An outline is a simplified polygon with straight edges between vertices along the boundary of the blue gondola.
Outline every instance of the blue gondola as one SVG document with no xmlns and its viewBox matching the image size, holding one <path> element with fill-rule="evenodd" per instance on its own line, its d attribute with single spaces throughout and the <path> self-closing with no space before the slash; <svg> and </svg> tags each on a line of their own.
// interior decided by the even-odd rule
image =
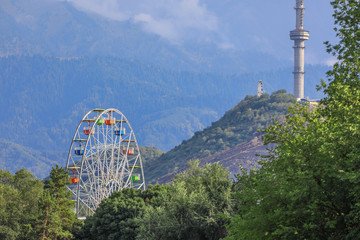
<svg viewBox="0 0 360 240">
<path fill-rule="evenodd" d="M 74 149 L 75 155 L 81 156 L 84 155 L 84 147 L 80 146 L 79 147 L 75 147 Z"/>
<path fill-rule="evenodd" d="M 118 128 L 114 130 L 114 134 L 118 136 L 123 135 L 127 134 L 126 133 L 126 129 L 124 128 L 120 128 L 122 129 Z"/>
</svg>

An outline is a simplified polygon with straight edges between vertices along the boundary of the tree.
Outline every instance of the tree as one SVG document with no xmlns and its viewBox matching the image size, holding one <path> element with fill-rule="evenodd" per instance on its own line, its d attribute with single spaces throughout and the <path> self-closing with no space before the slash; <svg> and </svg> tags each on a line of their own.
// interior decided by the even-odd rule
<svg viewBox="0 0 360 240">
<path fill-rule="evenodd" d="M 199 167 L 199 161 L 190 162 L 190 168 L 185 172 L 178 175 L 172 184 L 151 186 L 145 191 L 130 189 L 125 189 L 114 193 L 100 204 L 93 216 L 87 218 L 78 239 L 88 240 L 97 239 L 114 239 L 125 240 L 144 239 L 148 240 L 155 239 L 174 239 L 211 240 L 220 239 L 226 235 L 226 224 L 229 223 L 231 209 L 231 187 L 232 183 L 228 176 L 229 172 L 218 164 L 208 165 L 204 166 L 203 168 Z"/>
<path fill-rule="evenodd" d="M 0 239 L 19 239 L 17 240 L 25 239 L 27 240 L 32 239 L 36 239 L 36 219 L 38 218 L 40 211 L 38 203 L 43 191 L 43 185 L 41 181 L 37 179 L 30 173 L 23 169 L 17 172 L 13 175 L 5 171 L 0 171 Z"/>
<path fill-rule="evenodd" d="M 71 194 L 66 187 L 69 183 L 68 174 L 66 170 L 57 166 L 55 166 L 51 171 L 49 179 L 45 183 L 44 192 L 40 202 L 40 206 L 42 211 L 38 221 L 38 233 L 39 239 L 45 240 L 68 239 L 74 238 L 72 232 L 78 223 L 73 209 L 75 205 L 71 199 Z"/>
<path fill-rule="evenodd" d="M 24 169 L 20 170 L 13 175 L 8 172 L 0 170 L 0 239 L 19 240 L 28 240 L 49 239 L 54 240 L 59 239 L 63 240 L 72 238 L 72 232 L 78 223 L 73 208 L 73 204 L 70 193 L 66 187 L 69 181 L 67 172 L 63 169 L 56 166 L 51 172 L 48 180 L 44 183 L 33 176 L 31 173 Z"/>
<path fill-rule="evenodd" d="M 87 218 L 83 227 L 77 239 L 91 240 L 94 239 L 103 239 L 131 240 L 135 239 L 138 233 L 139 223 L 138 219 L 139 219 L 143 216 L 146 206 L 152 205 L 153 206 L 157 206 L 162 203 L 161 199 L 166 191 L 166 186 L 155 185 L 157 186 L 151 186 L 145 191 L 133 189 L 124 189 L 118 192 L 113 193 L 110 197 L 104 200 L 100 205 L 93 216 Z"/>
<path fill-rule="evenodd" d="M 18 203 L 21 207 L 21 218 L 20 216 L 19 221 L 21 228 L 21 232 L 17 239 L 27 240 L 32 239 L 36 239 L 36 220 L 38 219 L 41 210 L 38 204 L 40 200 L 43 193 L 43 183 L 30 173 L 26 170 L 22 169 L 14 174 L 14 181 L 13 185 L 19 192 L 19 201 Z"/>
<path fill-rule="evenodd" d="M 157 206 L 149 206 L 146 210 L 144 215 L 140 220 L 141 225 L 139 234 L 137 239 L 145 239 L 149 240 L 154 239 L 190 239 L 194 240 L 211 239 L 220 239 L 226 235 L 225 225 L 229 222 L 231 210 L 231 182 L 228 176 L 229 172 L 218 164 L 207 165 L 202 168 L 199 167 L 199 161 L 194 161 L 189 164 L 189 169 L 176 177 L 172 184 L 168 185 L 168 193 L 163 200 L 163 202 Z"/>
<path fill-rule="evenodd" d="M 297 106 L 292 109 L 286 119 L 285 123 L 278 123 L 268 129 L 268 133 L 265 139 L 267 143 L 276 143 L 277 145 L 269 157 L 268 161 L 263 163 L 263 168 L 248 175 L 241 175 L 235 187 L 237 191 L 236 196 L 238 214 L 233 219 L 228 228 L 230 233 L 227 239 L 360 239 L 360 150 L 360 50 L 360 3 L 356 0 L 333 0 L 332 4 L 334 8 L 335 30 L 340 40 L 339 44 L 332 45 L 327 43 L 328 51 L 335 55 L 338 61 L 328 73 L 329 83 L 322 83 L 322 88 L 326 95 L 320 107 L 313 111 L 309 111 L 307 107 Z"/>
<path fill-rule="evenodd" d="M 0 239 L 9 240 L 15 240 L 20 233 L 21 228 L 19 223 L 19 219 L 21 211 L 18 207 L 19 192 L 15 189 L 10 186 L 5 185 L 0 183 Z"/>
</svg>

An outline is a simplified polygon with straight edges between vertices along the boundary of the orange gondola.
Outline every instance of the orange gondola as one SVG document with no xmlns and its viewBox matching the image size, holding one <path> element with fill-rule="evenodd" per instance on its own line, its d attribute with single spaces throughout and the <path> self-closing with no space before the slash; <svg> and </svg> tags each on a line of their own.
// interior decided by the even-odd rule
<svg viewBox="0 0 360 240">
<path fill-rule="evenodd" d="M 72 184 L 77 184 L 79 182 L 79 178 L 75 177 L 71 177 L 71 179 L 70 180 Z"/>
<path fill-rule="evenodd" d="M 105 124 L 108 125 L 114 125 L 116 123 L 116 119 L 114 118 L 109 118 L 105 120 Z"/>
<path fill-rule="evenodd" d="M 127 148 L 129 149 L 123 148 L 123 154 L 126 155 L 124 154 L 130 155 L 134 155 L 135 153 L 135 149 L 133 148 Z"/>
<path fill-rule="evenodd" d="M 116 122 L 116 118 L 112 117 L 112 114 L 110 113 L 108 113 L 108 117 L 109 118 L 105 119 L 105 124 L 109 126 L 114 125 Z"/>
</svg>

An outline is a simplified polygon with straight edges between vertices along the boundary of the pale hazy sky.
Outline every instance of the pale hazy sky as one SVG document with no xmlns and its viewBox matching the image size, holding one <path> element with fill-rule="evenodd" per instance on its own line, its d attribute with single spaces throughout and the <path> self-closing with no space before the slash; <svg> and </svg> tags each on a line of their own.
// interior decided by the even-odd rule
<svg viewBox="0 0 360 240">
<path fill-rule="evenodd" d="M 289 31 L 293 29 L 295 24 L 295 12 L 293 8 L 296 0 L 175 0 L 68 0 L 79 9 L 99 15 L 117 21 L 132 21 L 141 26 L 144 30 L 158 35 L 174 43 L 181 43 L 187 40 L 190 36 L 206 41 L 216 41 L 219 47 L 227 49 L 235 48 L 245 50 L 257 48 L 258 50 L 278 55 L 279 57 L 292 58 L 288 50 L 292 44 L 288 37 Z M 331 62 L 331 58 L 324 52 L 323 40 L 334 40 L 332 29 L 333 20 L 331 16 L 332 11 L 329 0 L 305 0 L 306 10 L 305 26 L 311 32 L 311 38 L 307 43 L 307 50 L 306 59 L 308 63 L 324 63 Z"/>
<path fill-rule="evenodd" d="M 131 20 L 143 26 L 144 30 L 151 32 L 171 41 L 178 41 L 182 40 L 188 30 L 192 29 L 202 32 L 218 32 L 218 19 L 216 15 L 208 10 L 206 6 L 200 3 L 199 0 L 68 0 L 81 9 L 98 14 L 113 20 L 122 21 Z"/>
</svg>

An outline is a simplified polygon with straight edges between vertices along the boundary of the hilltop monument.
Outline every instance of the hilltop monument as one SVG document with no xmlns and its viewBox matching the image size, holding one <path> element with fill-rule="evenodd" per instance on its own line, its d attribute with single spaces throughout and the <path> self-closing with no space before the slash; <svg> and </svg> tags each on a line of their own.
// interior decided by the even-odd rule
<svg viewBox="0 0 360 240">
<path fill-rule="evenodd" d="M 257 97 L 261 97 L 262 96 L 264 92 L 263 87 L 263 81 L 261 80 L 259 80 L 257 88 Z"/>
<path fill-rule="evenodd" d="M 293 70 L 294 78 L 294 94 L 297 99 L 304 99 L 304 77 L 305 73 L 304 68 L 305 43 L 305 41 L 309 39 L 309 32 L 304 29 L 304 0 L 296 0 L 296 4 L 295 8 L 296 12 L 296 29 L 290 32 L 290 39 L 294 41 L 294 72 Z"/>
</svg>

